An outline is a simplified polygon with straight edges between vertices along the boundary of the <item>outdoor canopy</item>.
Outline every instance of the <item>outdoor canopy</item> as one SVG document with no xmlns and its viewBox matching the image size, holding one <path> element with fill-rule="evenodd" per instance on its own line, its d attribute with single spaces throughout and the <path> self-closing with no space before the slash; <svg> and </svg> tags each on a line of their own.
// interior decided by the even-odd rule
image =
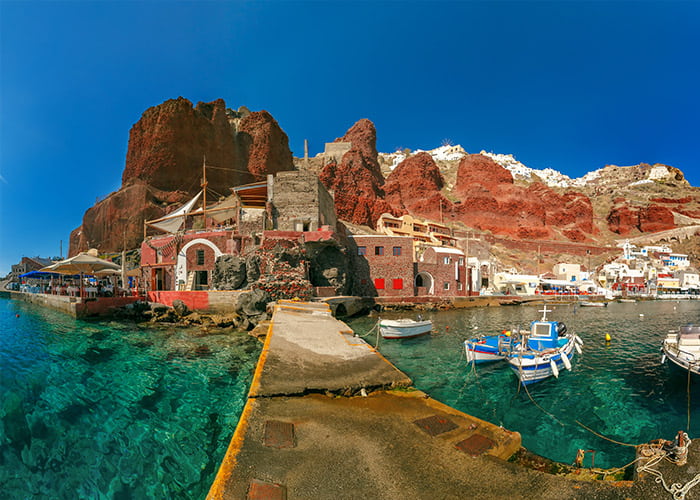
<svg viewBox="0 0 700 500">
<path fill-rule="evenodd" d="M 112 262 L 84 253 L 81 253 L 73 257 L 60 261 L 41 269 L 41 271 L 48 272 L 52 272 L 62 274 L 93 274 L 99 271 L 111 269 L 112 270 L 121 270 L 120 266 Z"/>
</svg>

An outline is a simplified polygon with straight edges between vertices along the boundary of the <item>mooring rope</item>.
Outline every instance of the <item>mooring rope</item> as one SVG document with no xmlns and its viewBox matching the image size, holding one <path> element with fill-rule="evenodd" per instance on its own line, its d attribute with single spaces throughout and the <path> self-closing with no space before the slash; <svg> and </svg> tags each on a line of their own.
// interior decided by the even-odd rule
<svg viewBox="0 0 700 500">
<path fill-rule="evenodd" d="M 559 419 L 553 414 L 542 407 L 534 400 L 529 392 L 529 391 L 526 384 L 520 384 L 519 380 L 519 384 L 523 386 L 529 398 L 536 407 L 549 416 L 562 426 L 563 426 L 567 425 Z"/>
<path fill-rule="evenodd" d="M 599 433 L 588 427 L 579 421 L 575 420 L 576 423 L 585 429 L 597 436 L 601 438 L 616 444 L 624 446 L 633 447 L 637 447 L 638 445 L 631 444 L 618 441 L 612 439 Z"/>
<path fill-rule="evenodd" d="M 674 500 L 684 500 L 688 492 L 695 486 L 700 483 L 700 474 L 696 474 L 694 478 L 689 481 L 684 485 L 680 483 L 673 483 L 669 488 L 662 474 L 659 470 L 652 468 L 665 459 L 675 464 L 675 461 L 669 457 L 668 453 L 663 450 L 659 450 L 660 452 L 650 459 L 648 463 L 639 466 L 639 471 L 648 473 L 654 476 L 654 480 L 657 484 L 661 484 L 665 490 L 673 496 Z"/>
<path fill-rule="evenodd" d="M 690 430 L 691 400 L 690 390 L 691 376 L 691 364 L 690 360 L 688 364 L 687 387 L 687 424 L 686 429 Z"/>
</svg>

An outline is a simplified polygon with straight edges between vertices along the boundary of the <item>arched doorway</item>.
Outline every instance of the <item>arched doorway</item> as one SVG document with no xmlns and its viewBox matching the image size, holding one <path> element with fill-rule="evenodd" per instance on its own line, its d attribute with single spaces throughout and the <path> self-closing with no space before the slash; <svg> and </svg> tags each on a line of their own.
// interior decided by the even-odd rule
<svg viewBox="0 0 700 500">
<path fill-rule="evenodd" d="M 416 295 L 434 295 L 434 279 L 429 273 L 425 272 L 421 272 L 417 274 L 415 279 Z"/>
<path fill-rule="evenodd" d="M 188 249 L 194 245 L 201 244 L 208 246 L 213 250 L 215 259 L 222 255 L 221 251 L 215 244 L 208 240 L 202 238 L 198 238 L 188 242 L 178 253 L 176 267 L 176 290 L 184 290 L 188 275 L 186 254 Z"/>
</svg>

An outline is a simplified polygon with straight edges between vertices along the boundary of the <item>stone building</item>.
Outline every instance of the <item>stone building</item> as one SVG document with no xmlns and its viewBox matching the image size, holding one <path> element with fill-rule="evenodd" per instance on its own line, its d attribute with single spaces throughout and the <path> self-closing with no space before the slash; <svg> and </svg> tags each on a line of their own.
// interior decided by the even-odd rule
<svg viewBox="0 0 700 500">
<path fill-rule="evenodd" d="M 187 222 L 173 227 L 168 234 L 148 237 L 143 242 L 141 248 L 142 281 L 147 291 L 184 291 L 212 289 L 212 279 L 217 259 L 224 255 L 245 256 L 257 251 L 266 239 L 287 239 L 304 242 L 310 249 L 311 256 L 322 254 L 324 262 L 333 264 L 345 258 L 334 237 L 336 222 L 333 199 L 315 175 L 305 172 L 290 171 L 269 175 L 266 181 L 232 188 L 234 201 L 228 199 L 207 207 L 206 215 L 199 209 L 184 212 L 183 219 L 199 219 L 197 223 Z M 346 271 L 335 265 L 335 274 L 326 270 L 319 270 L 312 267 L 313 275 L 319 277 L 317 286 L 343 288 Z M 151 225 L 162 228 L 166 226 L 159 222 Z"/>
<path fill-rule="evenodd" d="M 416 295 L 455 296 L 467 296 L 471 292 L 470 287 L 471 280 L 469 276 L 464 252 L 456 248 L 432 246 L 428 246 L 420 250 L 417 258 L 415 283 L 417 291 Z"/>
<path fill-rule="evenodd" d="M 349 238 L 350 242 L 349 252 L 352 256 L 355 275 L 353 290 L 354 295 L 373 297 L 410 297 L 415 294 L 414 285 L 413 241 L 412 237 L 379 235 L 354 235 Z"/>
</svg>

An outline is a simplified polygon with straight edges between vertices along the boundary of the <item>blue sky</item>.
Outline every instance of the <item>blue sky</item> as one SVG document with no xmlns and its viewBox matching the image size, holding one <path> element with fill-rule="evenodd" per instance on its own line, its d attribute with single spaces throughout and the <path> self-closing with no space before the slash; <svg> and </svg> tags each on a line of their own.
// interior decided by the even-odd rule
<svg viewBox="0 0 700 500">
<path fill-rule="evenodd" d="M 700 43 L 700 2 L 323 2 L 15 1 L 0 0 L 0 276 L 25 255 L 58 256 L 61 239 L 65 255 L 70 231 L 80 225 L 85 210 L 120 186 L 130 128 L 147 108 L 182 95 L 194 103 L 223 97 L 230 108 L 268 109 L 289 136 L 292 152 L 301 157 L 305 138 L 313 155 L 361 118 L 370 118 L 377 126 L 379 151 L 435 148 L 447 139 L 471 152 L 509 153 L 532 168 L 554 168 L 574 178 L 608 164 L 665 163 L 682 169 L 693 186 L 700 186 L 700 169 L 697 162 L 700 66 L 697 62 Z"/>
</svg>

